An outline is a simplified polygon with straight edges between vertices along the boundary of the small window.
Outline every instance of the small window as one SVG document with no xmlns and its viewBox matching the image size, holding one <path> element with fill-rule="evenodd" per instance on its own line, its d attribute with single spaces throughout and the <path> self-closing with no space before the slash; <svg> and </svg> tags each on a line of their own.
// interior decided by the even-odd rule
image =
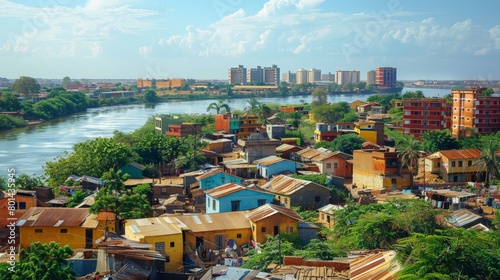
<svg viewBox="0 0 500 280">
<path fill-rule="evenodd" d="M 468 162 L 468 166 L 472 166 L 472 161 L 470 159 Z"/>
<path fill-rule="evenodd" d="M 167 192 L 167 188 L 166 187 L 162 187 L 161 193 L 164 194 L 168 193 Z"/>
<path fill-rule="evenodd" d="M 60 229 L 60 233 L 67 233 L 67 229 Z"/>
<path fill-rule="evenodd" d="M 451 164 L 452 167 L 455 167 L 456 165 L 455 161 L 452 161 Z"/>
<path fill-rule="evenodd" d="M 334 168 L 337 169 L 338 167 L 338 163 L 336 161 L 334 164 Z"/>
<path fill-rule="evenodd" d="M 458 167 L 462 167 L 463 162 L 462 161 L 458 161 Z"/>
<path fill-rule="evenodd" d="M 266 227 L 262 227 L 261 230 L 261 232 L 266 232 Z"/>
<path fill-rule="evenodd" d="M 330 169 L 331 167 L 331 163 L 327 163 L 326 166 L 326 168 Z"/>
<path fill-rule="evenodd" d="M 238 233 L 237 236 L 237 238 L 240 238 L 238 239 L 242 238 L 242 234 L 240 233 Z"/>
<path fill-rule="evenodd" d="M 41 229 L 35 229 L 35 233 L 43 233 L 43 230 Z"/>
<path fill-rule="evenodd" d="M 170 248 L 175 247 L 175 242 L 170 242 L 170 247 L 172 247 Z"/>
<path fill-rule="evenodd" d="M 212 210 L 216 210 L 216 202 L 218 202 L 214 200 L 212 206 Z"/>
<path fill-rule="evenodd" d="M 19 208 L 17 209 L 26 209 L 26 202 L 19 202 Z"/>
<path fill-rule="evenodd" d="M 258 201 L 258 206 L 262 206 L 262 205 L 266 204 L 266 199 L 258 199 L 257 203 Z"/>
</svg>

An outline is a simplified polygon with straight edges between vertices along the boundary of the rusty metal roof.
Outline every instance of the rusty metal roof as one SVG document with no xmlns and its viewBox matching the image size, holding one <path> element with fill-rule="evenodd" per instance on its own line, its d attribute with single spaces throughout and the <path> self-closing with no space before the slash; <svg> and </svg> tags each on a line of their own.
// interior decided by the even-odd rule
<svg viewBox="0 0 500 280">
<path fill-rule="evenodd" d="M 359 257 L 350 262 L 350 272 L 349 279 L 354 280 L 361 280 L 384 279 L 395 279 L 395 273 L 400 270 L 400 265 L 395 261 L 396 251 L 385 251 L 370 255 Z"/>
<path fill-rule="evenodd" d="M 273 204 L 265 204 L 255 209 L 250 211 L 246 216 L 247 219 L 254 222 L 258 221 L 277 214 L 281 214 L 287 216 L 291 218 L 299 221 L 303 221 L 301 217 L 292 209 L 291 209 L 281 206 Z"/>
<path fill-rule="evenodd" d="M 244 187 L 237 184 L 232 183 L 229 183 L 222 185 L 213 189 L 206 191 L 206 195 L 207 194 L 215 198 L 219 198 L 245 189 Z"/>
<path fill-rule="evenodd" d="M 342 210 L 344 207 L 340 205 L 328 204 L 318 209 L 319 212 L 323 212 L 329 214 L 333 214 L 335 211 Z"/>
<path fill-rule="evenodd" d="M 455 227 L 465 227 L 470 224 L 478 220 L 481 220 L 482 218 L 481 216 L 470 211 L 466 209 L 461 209 L 456 211 L 455 211 L 449 215 L 446 219 L 446 221 L 450 224 Z"/>
<path fill-rule="evenodd" d="M 31 207 L 19 220 L 17 225 L 21 227 L 77 227 L 82 225 L 85 221 L 89 215 L 89 208 L 70 208 L 48 207 Z"/>
<path fill-rule="evenodd" d="M 276 194 L 289 195 L 307 186 L 312 186 L 319 187 L 327 189 L 327 188 L 311 181 L 303 180 L 294 178 L 284 175 L 279 175 L 274 177 L 271 181 L 263 185 L 261 188 Z"/>
<path fill-rule="evenodd" d="M 478 149 L 463 149 L 459 150 L 445 150 L 439 151 L 440 154 L 445 157 L 449 159 L 479 159 L 481 155 L 481 151 Z"/>
<path fill-rule="evenodd" d="M 284 161 L 286 161 L 286 159 L 273 155 L 253 161 L 253 164 L 259 164 L 264 166 L 268 166 Z"/>
<path fill-rule="evenodd" d="M 282 152 L 293 149 L 294 148 L 300 148 L 300 147 L 293 145 L 288 144 L 284 143 L 286 144 L 282 144 L 276 148 L 276 152 Z"/>
<path fill-rule="evenodd" d="M 171 219 L 176 219 L 186 226 L 189 229 L 193 232 L 219 231 L 239 229 L 250 229 L 250 224 L 245 217 L 246 211 L 234 211 L 236 212 L 231 212 L 208 214 L 195 213 L 175 214 L 165 214 L 160 217 L 167 217 Z"/>
</svg>

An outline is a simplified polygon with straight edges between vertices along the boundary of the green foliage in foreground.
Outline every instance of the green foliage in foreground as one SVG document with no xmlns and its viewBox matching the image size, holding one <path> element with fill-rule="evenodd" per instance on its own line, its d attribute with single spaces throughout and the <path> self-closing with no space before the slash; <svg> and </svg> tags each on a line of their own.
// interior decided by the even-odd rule
<svg viewBox="0 0 500 280">
<path fill-rule="evenodd" d="M 21 248 L 20 259 L 16 264 L 13 272 L 8 268 L 12 267 L 8 264 L 3 264 L 0 268 L 1 279 L 8 280 L 69 280 L 74 279 L 75 275 L 71 270 L 71 265 L 64 260 L 72 255 L 73 251 L 68 245 L 61 247 L 55 242 L 51 242 L 48 244 L 43 244 L 39 242 L 36 242 L 31 244 L 27 251 Z"/>
<path fill-rule="evenodd" d="M 0 114 L 0 130 L 5 130 L 20 127 L 26 126 L 27 125 L 26 121 L 23 120 L 23 118 Z"/>
</svg>

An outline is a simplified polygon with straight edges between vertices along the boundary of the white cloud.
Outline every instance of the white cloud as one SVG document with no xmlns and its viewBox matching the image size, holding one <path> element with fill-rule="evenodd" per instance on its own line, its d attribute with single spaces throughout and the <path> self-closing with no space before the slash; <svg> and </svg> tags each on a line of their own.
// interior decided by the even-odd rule
<svg viewBox="0 0 500 280">
<path fill-rule="evenodd" d="M 94 58 L 102 54 L 103 53 L 103 49 L 102 45 L 98 42 L 94 42 L 94 43 L 89 45 L 89 48 L 91 57 L 95 57 Z"/>
<path fill-rule="evenodd" d="M 500 49 L 500 25 L 497 25 L 489 30 L 490 38 L 494 41 L 494 45 L 496 49 Z"/>
<path fill-rule="evenodd" d="M 143 46 L 142 45 L 139 49 L 139 54 L 143 55 L 147 55 L 150 54 L 151 50 L 151 47 Z"/>
<path fill-rule="evenodd" d="M 77 43 L 75 52 L 85 52 L 86 43 L 92 45 L 93 54 L 101 54 L 103 45 L 96 46 L 94 42 L 109 39 L 109 35 L 114 32 L 127 33 L 134 33 L 155 28 L 155 23 L 148 18 L 158 14 L 156 11 L 135 8 L 122 4 L 127 1 L 113 1 L 88 0 L 85 5 L 72 8 L 64 6 L 52 6 L 38 7 L 19 4 L 7 1 L 0 1 L 0 8 L 3 17 L 9 17 L 21 24 L 20 33 L 14 34 L 0 50 L 15 52 L 24 52 L 29 49 L 35 50 L 47 50 L 50 55 L 56 53 L 60 46 L 69 42 Z M 35 48 L 35 46 L 45 46 L 42 48 Z M 21 46 L 19 42 L 27 42 Z"/>
</svg>

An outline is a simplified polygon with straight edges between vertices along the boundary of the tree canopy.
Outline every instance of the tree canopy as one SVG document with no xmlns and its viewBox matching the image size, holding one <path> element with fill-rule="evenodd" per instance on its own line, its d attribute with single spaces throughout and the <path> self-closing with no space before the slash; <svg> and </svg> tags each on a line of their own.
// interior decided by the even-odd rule
<svg viewBox="0 0 500 280">
<path fill-rule="evenodd" d="M 214 110 L 216 111 L 216 114 L 223 113 L 221 112 L 230 113 L 231 111 L 231 110 L 228 104 L 224 103 L 224 100 L 218 100 L 218 102 L 211 102 L 207 108 L 207 112 Z"/>
<path fill-rule="evenodd" d="M 330 105 L 320 105 L 314 108 L 312 112 L 316 121 L 319 122 L 331 123 L 341 121 L 350 111 L 350 105 L 346 102 L 338 102 Z"/>
<path fill-rule="evenodd" d="M 51 242 L 48 244 L 43 244 L 40 242 L 34 242 L 29 246 L 28 250 L 21 249 L 19 256 L 20 256 L 19 261 L 16 263 L 15 272 L 8 270 L 9 265 L 4 265 L 0 266 L 0 275 L 2 275 L 2 279 L 9 280 L 71 280 L 75 278 L 75 276 L 71 269 L 71 264 L 64 260 L 69 257 L 74 253 L 70 246 L 66 245 L 62 247 L 56 242 Z"/>
<path fill-rule="evenodd" d="M 398 156 L 400 157 L 402 166 L 406 166 L 410 173 L 410 187 L 413 187 L 414 175 L 418 172 L 418 168 L 419 152 L 421 149 L 421 143 L 412 136 L 408 135 L 403 135 L 403 138 L 397 143 L 398 151 Z"/>
<path fill-rule="evenodd" d="M 435 130 L 426 132 L 422 134 L 422 147 L 424 151 L 431 152 L 435 152 L 440 150 L 444 150 L 459 149 L 460 147 L 458 140 L 456 138 L 452 137 L 450 131 L 447 129 L 443 130 Z"/>
<path fill-rule="evenodd" d="M 12 88 L 14 91 L 23 95 L 28 99 L 33 97 L 33 95 L 39 92 L 41 88 L 37 81 L 34 78 L 26 76 L 21 76 L 20 78 L 16 79 L 16 81 L 12 84 Z"/>
<path fill-rule="evenodd" d="M 354 150 L 357 150 L 362 148 L 362 144 L 366 141 L 365 140 L 355 133 L 347 133 L 349 134 L 345 134 L 337 136 L 331 143 L 331 149 L 334 151 L 340 151 L 352 155 Z"/>
<path fill-rule="evenodd" d="M 312 99 L 311 106 L 314 108 L 318 106 L 327 105 L 328 103 L 328 98 L 327 100 L 328 94 L 328 92 L 322 89 L 318 88 L 316 88 L 312 93 Z"/>
</svg>

